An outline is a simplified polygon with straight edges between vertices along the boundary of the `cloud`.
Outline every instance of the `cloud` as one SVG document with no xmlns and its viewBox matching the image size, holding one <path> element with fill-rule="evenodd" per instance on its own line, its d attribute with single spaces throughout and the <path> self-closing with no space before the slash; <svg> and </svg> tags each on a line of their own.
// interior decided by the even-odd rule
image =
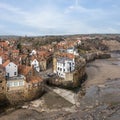
<svg viewBox="0 0 120 120">
<path fill-rule="evenodd" d="M 80 4 L 78 0 L 77 0 L 72 3 L 74 4 L 69 4 L 62 6 L 56 2 L 49 4 L 50 3 L 44 4 L 36 5 L 36 7 L 29 6 L 31 7 L 30 11 L 26 10 L 20 5 L 19 7 L 6 3 L 0 3 L 0 10 L 1 8 L 0 15 L 0 27 L 1 25 L 0 30 L 2 30 L 2 29 L 10 34 L 20 34 L 25 35 L 25 34 L 29 35 L 52 34 L 71 34 L 86 33 L 90 33 L 117 32 L 120 30 L 119 29 L 115 27 L 113 29 L 112 25 L 114 24 L 114 20 L 111 19 L 114 15 L 115 11 L 114 12 L 105 10 L 101 8 L 89 8 Z M 111 21 L 110 26 L 104 24 L 108 24 L 109 20 L 110 18 Z M 61 4 L 65 2 L 63 0 Z"/>
<path fill-rule="evenodd" d="M 0 3 L 0 9 L 7 10 L 5 11 L 11 12 L 17 14 L 24 14 L 23 10 L 22 12 L 21 9 L 14 6 L 12 6 L 8 4 L 4 3 Z"/>
</svg>

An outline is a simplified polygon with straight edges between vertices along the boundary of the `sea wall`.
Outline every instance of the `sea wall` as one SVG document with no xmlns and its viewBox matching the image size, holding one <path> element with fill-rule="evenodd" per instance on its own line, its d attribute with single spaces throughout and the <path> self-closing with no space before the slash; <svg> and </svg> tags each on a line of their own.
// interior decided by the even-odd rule
<svg viewBox="0 0 120 120">
<path fill-rule="evenodd" d="M 7 91 L 1 94 L 0 95 L 0 102 L 2 102 L 2 104 L 6 103 L 6 102 L 12 105 L 19 105 L 24 103 L 24 102 L 32 100 L 38 98 L 44 93 L 44 89 L 42 85 L 39 85 L 41 86 L 37 86 L 29 89 L 28 88 L 19 90 L 15 90 Z"/>
<path fill-rule="evenodd" d="M 90 52 L 92 53 L 87 53 L 82 56 L 85 58 L 86 62 L 88 62 L 92 61 L 96 59 L 106 59 L 111 57 L 112 56 L 108 53 L 100 52 Z"/>
<path fill-rule="evenodd" d="M 76 70 L 73 72 L 66 74 L 66 79 L 58 77 L 59 76 L 53 77 L 46 79 L 46 84 L 48 84 L 54 86 L 61 87 L 62 88 L 66 88 L 70 89 L 75 88 L 81 85 L 82 83 L 85 79 L 86 74 L 85 71 L 85 65 L 78 70 Z"/>
</svg>

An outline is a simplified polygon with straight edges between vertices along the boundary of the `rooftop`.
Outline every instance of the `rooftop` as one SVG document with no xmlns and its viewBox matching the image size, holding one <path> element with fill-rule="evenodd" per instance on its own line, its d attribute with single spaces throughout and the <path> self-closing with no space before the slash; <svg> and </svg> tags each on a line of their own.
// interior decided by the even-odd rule
<svg viewBox="0 0 120 120">
<path fill-rule="evenodd" d="M 10 77 L 6 80 L 18 80 L 22 79 L 23 80 L 24 79 L 25 81 L 25 76 L 23 75 L 19 75 L 14 77 Z"/>
<path fill-rule="evenodd" d="M 18 70 L 19 68 L 19 73 L 25 75 L 27 75 L 32 69 L 32 67 L 30 66 L 23 65 L 19 65 Z"/>
<path fill-rule="evenodd" d="M 32 83 L 36 83 L 41 82 L 44 80 L 40 77 L 36 76 L 31 76 L 30 81 L 28 82 Z"/>
<path fill-rule="evenodd" d="M 62 58 L 58 58 L 57 61 L 60 63 L 65 63 L 65 61 L 71 61 L 73 60 L 66 57 L 60 57 Z"/>
<path fill-rule="evenodd" d="M 3 67 L 7 66 L 10 62 L 10 60 L 7 60 L 4 64 L 3 62 Z"/>
</svg>

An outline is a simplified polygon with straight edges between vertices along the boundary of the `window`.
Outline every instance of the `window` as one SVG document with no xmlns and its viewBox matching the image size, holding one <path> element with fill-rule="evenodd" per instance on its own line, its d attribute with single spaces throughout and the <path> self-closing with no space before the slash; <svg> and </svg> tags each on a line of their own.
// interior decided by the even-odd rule
<svg viewBox="0 0 120 120">
<path fill-rule="evenodd" d="M 10 81 L 8 84 L 9 87 L 12 87 L 13 85 L 12 81 L 11 83 Z"/>
<path fill-rule="evenodd" d="M 35 85 L 34 83 L 34 87 L 37 87 L 38 86 L 37 82 Z"/>
<path fill-rule="evenodd" d="M 59 66 L 58 69 L 59 71 Z"/>
<path fill-rule="evenodd" d="M 65 69 L 62 70 L 65 72 Z"/>
<path fill-rule="evenodd" d="M 7 73 L 7 77 L 9 77 L 9 73 Z"/>
<path fill-rule="evenodd" d="M 16 75 L 16 72 L 14 72 L 14 75 Z"/>
<path fill-rule="evenodd" d="M 19 86 L 23 86 L 24 84 L 23 80 L 22 82 L 21 80 L 19 83 Z"/>
<path fill-rule="evenodd" d="M 14 86 L 18 86 L 18 82 L 14 82 Z"/>
</svg>

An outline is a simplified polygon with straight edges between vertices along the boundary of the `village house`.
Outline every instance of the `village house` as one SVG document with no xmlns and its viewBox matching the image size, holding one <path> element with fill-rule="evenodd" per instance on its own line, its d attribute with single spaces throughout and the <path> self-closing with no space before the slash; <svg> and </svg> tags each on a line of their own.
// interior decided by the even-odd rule
<svg viewBox="0 0 120 120">
<path fill-rule="evenodd" d="M 19 56 L 19 64 L 24 65 L 25 65 L 29 66 L 30 64 L 29 60 L 28 55 L 24 54 L 20 55 Z"/>
<path fill-rule="evenodd" d="M 28 89 L 39 88 L 41 85 L 43 81 L 43 79 L 39 76 L 31 76 L 29 81 L 27 83 L 27 87 Z"/>
<path fill-rule="evenodd" d="M 37 88 L 41 85 L 42 79 L 41 77 L 36 75 L 34 69 L 30 66 L 21 65 L 17 68 L 19 68 L 19 74 L 20 74 L 26 78 L 25 80 L 24 78 L 24 84 L 25 82 L 24 86 L 25 85 L 24 87 L 28 90 L 33 88 Z"/>
<path fill-rule="evenodd" d="M 68 53 L 57 53 L 54 55 L 53 62 L 53 72 L 55 73 L 60 77 L 65 78 L 66 77 L 66 73 L 69 73 L 75 70 L 75 55 Z"/>
<path fill-rule="evenodd" d="M 27 83 L 33 75 L 33 70 L 31 66 L 21 65 L 19 65 L 18 70 L 19 74 L 24 75 L 26 78 Z"/>
<path fill-rule="evenodd" d="M 30 54 L 31 55 L 36 55 L 37 53 L 37 51 L 36 50 L 32 50 Z"/>
<path fill-rule="evenodd" d="M 18 75 L 18 66 L 14 63 L 9 60 L 8 60 L 0 66 L 2 66 L 2 69 L 0 69 L 4 71 L 4 75 L 2 75 L 2 84 L 5 88 L 6 91 L 17 90 L 19 90 L 24 89 L 25 83 L 25 77 L 22 75 Z M 2 71 L 1 73 L 3 73 Z"/>
<path fill-rule="evenodd" d="M 15 58 L 19 56 L 19 50 L 18 50 L 14 49 L 16 50 L 11 50 L 11 55 L 14 59 Z"/>
<path fill-rule="evenodd" d="M 3 60 L 1 56 L 0 57 L 0 66 L 3 62 Z"/>
<path fill-rule="evenodd" d="M 72 72 L 75 68 L 75 63 L 74 59 L 70 59 L 66 57 L 60 57 L 62 58 L 58 58 L 57 61 L 57 68 L 56 72 L 59 77 L 61 77 L 65 78 L 65 74 L 69 72 Z"/>
<path fill-rule="evenodd" d="M 33 67 L 37 72 L 41 72 L 40 71 L 39 61 L 35 58 L 32 58 L 34 59 L 30 61 L 31 67 Z"/>
<path fill-rule="evenodd" d="M 40 58 L 39 61 L 40 66 L 40 70 L 43 71 L 47 69 L 47 59 L 43 58 Z"/>
<path fill-rule="evenodd" d="M 40 49 L 41 51 L 45 51 L 54 52 L 54 46 L 56 45 L 52 44 L 48 44 L 48 45 L 41 46 Z"/>
<path fill-rule="evenodd" d="M 48 67 L 52 62 L 52 53 L 47 51 L 39 51 L 38 54 L 38 58 L 41 72 L 42 71 L 43 71 L 47 69 Z"/>
<path fill-rule="evenodd" d="M 0 47 L 2 50 L 3 51 L 8 49 L 9 43 L 8 41 L 0 41 Z"/>
<path fill-rule="evenodd" d="M 1 52 L 0 50 L 0 56 L 2 59 L 2 63 L 3 63 L 9 59 L 9 56 L 8 51 L 5 51 Z"/>
<path fill-rule="evenodd" d="M 80 85 L 84 79 L 83 79 L 85 75 L 85 59 L 84 59 L 79 56 L 73 55 L 75 54 L 68 53 L 62 52 L 64 53 L 58 52 L 54 54 L 53 61 L 53 73 L 57 74 L 56 75 L 56 77 L 50 79 L 50 84 L 56 85 L 58 86 L 71 88 L 72 87 L 76 87 Z"/>
<path fill-rule="evenodd" d="M 65 50 L 67 51 L 65 52 L 70 53 L 75 55 L 79 55 L 78 51 L 75 47 L 71 47 Z"/>
<path fill-rule="evenodd" d="M 21 75 L 18 75 L 20 76 L 8 78 L 7 80 L 7 84 L 6 91 L 17 90 L 24 90 L 26 85 L 26 80 L 25 76 Z"/>
<path fill-rule="evenodd" d="M 3 66 L 5 70 L 5 74 L 7 78 L 11 77 L 18 76 L 18 66 L 14 63 L 9 60 L 7 60 L 4 64 L 3 62 Z"/>
<path fill-rule="evenodd" d="M 81 45 L 82 44 L 82 40 L 81 42 L 80 38 L 77 38 L 77 42 L 76 40 L 77 44 L 77 45 Z"/>
<path fill-rule="evenodd" d="M 1 64 L 0 67 L 0 93 L 1 93 L 5 92 L 6 84 L 5 76 L 5 72 Z"/>
</svg>

